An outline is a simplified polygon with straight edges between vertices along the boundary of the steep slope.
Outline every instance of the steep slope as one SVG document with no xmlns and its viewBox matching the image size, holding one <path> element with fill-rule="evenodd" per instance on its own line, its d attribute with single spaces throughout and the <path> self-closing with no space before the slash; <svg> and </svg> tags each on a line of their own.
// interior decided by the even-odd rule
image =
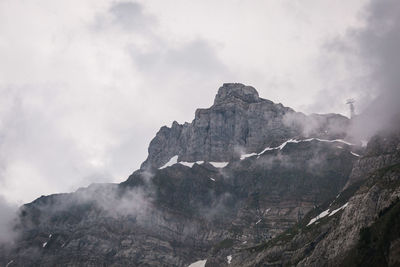
<svg viewBox="0 0 400 267">
<path fill-rule="evenodd" d="M 367 148 L 366 156 L 371 162 L 375 169 L 368 169 L 367 179 L 356 193 L 350 198 L 348 206 L 344 211 L 336 228 L 330 232 L 328 236 L 319 244 L 311 255 L 303 261 L 304 265 L 318 265 L 320 260 L 323 259 L 333 263 L 337 262 L 341 263 L 344 256 L 350 253 L 350 251 L 358 241 L 360 237 L 360 230 L 365 227 L 369 227 L 377 218 L 382 211 L 393 203 L 397 202 L 400 195 L 400 171 L 399 167 L 400 161 L 400 134 L 392 134 L 388 135 L 384 134 L 371 140 Z M 397 219 L 400 214 L 397 214 Z M 387 159 L 382 161 L 383 158 Z"/>
<path fill-rule="evenodd" d="M 260 155 L 241 160 L 234 161 L 224 168 L 216 168 L 209 163 L 195 164 L 191 168 L 178 163 L 155 172 L 151 179 L 142 171 L 135 172 L 127 181 L 120 185 L 95 185 L 71 194 L 54 195 L 41 198 L 23 207 L 19 227 L 22 234 L 15 250 L 11 251 L 4 263 L 11 261 L 18 265 L 51 266 L 96 266 L 103 265 L 122 266 L 131 265 L 156 266 L 161 263 L 166 266 L 184 266 L 198 259 L 205 258 L 213 246 L 229 247 L 241 243 L 254 244 L 271 238 L 294 225 L 315 206 L 325 202 L 336 195 L 346 182 L 355 157 L 348 148 L 338 148 L 338 143 L 313 140 L 288 144 L 281 149 L 269 150 Z"/>
<path fill-rule="evenodd" d="M 181 125 L 174 123 L 172 128 L 163 127 L 150 144 L 148 160 L 122 184 L 95 184 L 72 193 L 44 196 L 22 207 L 16 227 L 19 236 L 14 245 L 1 246 L 0 265 L 14 266 L 186 266 L 197 260 L 208 259 L 208 264 L 225 262 L 226 253 L 231 253 L 237 248 L 250 247 L 272 239 L 296 225 L 312 210 L 333 199 L 347 183 L 354 163 L 359 157 L 352 152 L 359 148 L 341 140 L 328 140 L 341 137 L 348 120 L 340 115 L 305 115 L 258 97 L 254 88 L 238 84 L 225 84 L 219 90 L 213 106 L 208 109 L 196 111 L 196 116 L 192 123 Z M 303 121 L 312 122 L 313 127 L 305 131 Z M 343 126 L 335 132 L 337 124 Z"/>
<path fill-rule="evenodd" d="M 334 199 L 317 208 L 306 215 L 300 223 L 272 240 L 261 245 L 247 248 L 239 248 L 233 253 L 231 266 L 376 266 L 396 266 L 400 263 L 398 255 L 400 239 L 399 229 L 400 213 L 398 208 L 400 193 L 400 133 L 395 133 L 377 135 L 369 142 L 366 152 L 354 165 L 351 176 L 354 179 L 349 181 L 344 190 Z M 217 255 L 208 262 L 221 262 Z M 366 161 L 371 165 L 367 168 L 360 168 Z M 363 177 L 354 177 L 359 174 Z"/>
</svg>

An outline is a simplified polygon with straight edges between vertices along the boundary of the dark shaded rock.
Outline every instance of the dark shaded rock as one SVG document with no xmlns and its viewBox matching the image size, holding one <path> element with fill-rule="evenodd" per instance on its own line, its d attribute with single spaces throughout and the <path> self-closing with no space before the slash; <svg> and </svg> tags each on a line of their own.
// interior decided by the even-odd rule
<svg viewBox="0 0 400 267">
<path fill-rule="evenodd" d="M 397 133 L 392 133 L 374 137 L 368 145 L 366 156 L 370 158 L 371 167 L 365 173 L 365 177 L 351 184 L 336 197 L 324 204 L 312 210 L 298 224 L 279 235 L 268 242 L 242 250 L 233 251 L 233 260 L 231 266 L 396 266 L 399 259 L 397 255 L 400 232 L 399 228 L 400 220 L 400 162 L 392 161 L 382 165 L 381 157 L 386 156 L 395 159 L 398 155 L 399 138 Z M 324 211 L 328 211 L 328 215 L 319 219 L 310 225 L 310 220 Z M 354 168 L 360 168 L 356 163 L 352 171 L 354 175 Z"/>
<path fill-rule="evenodd" d="M 25 266 L 147 266 L 186 266 L 199 259 L 211 258 L 210 253 L 224 261 L 232 249 L 256 244 L 272 238 L 295 225 L 316 205 L 320 205 L 336 195 L 346 182 L 355 158 L 348 149 L 339 149 L 335 143 L 313 141 L 288 144 L 281 150 L 268 151 L 259 156 L 231 162 L 227 167 L 220 169 L 206 163 L 189 167 L 178 164 L 156 171 L 151 175 L 140 170 L 136 172 L 125 182 L 119 185 L 105 184 L 97 185 L 69 194 L 62 194 L 42 197 L 22 208 L 19 227 L 22 233 L 16 247 L 2 262 L 14 260 L 15 264 Z"/>
<path fill-rule="evenodd" d="M 371 138 L 371 139 L 368 143 L 366 150 L 363 156 L 356 162 L 354 166 L 348 182 L 345 187 L 346 188 L 357 182 L 363 181 L 369 177 L 376 170 L 396 164 L 400 163 L 400 134 L 395 132 L 396 133 L 382 133 Z"/>
<path fill-rule="evenodd" d="M 219 90 L 213 105 L 207 109 L 198 109 L 192 122 L 181 125 L 174 121 L 170 128 L 163 126 L 149 145 L 149 156 L 139 169 L 121 184 L 95 184 L 72 193 L 44 196 L 21 207 L 19 219 L 15 226 L 20 235 L 14 246 L 0 248 L 0 265 L 17 266 L 186 266 L 200 259 L 209 259 L 208 265 L 221 266 L 227 264 L 228 256 L 233 255 L 232 265 L 254 266 L 259 263 L 270 265 L 294 264 L 304 260 L 305 255 L 310 255 L 324 240 L 334 226 L 332 221 L 313 232 L 290 232 L 293 227 L 301 226 L 338 194 L 346 183 L 356 158 L 351 152 L 352 146 L 335 141 L 309 140 L 287 143 L 279 148 L 269 149 L 241 160 L 240 155 L 250 152 L 261 152 L 267 147 L 278 147 L 290 138 L 316 137 L 325 138 L 343 138 L 348 119 L 337 114 L 313 115 L 308 116 L 260 97 L 254 88 L 240 84 L 224 84 Z M 268 247 L 267 254 L 257 254 L 260 258 L 252 259 L 254 246 L 267 242 L 276 242 L 277 246 Z M 181 162 L 205 161 L 190 167 L 178 163 L 166 168 L 158 169 L 176 155 Z M 210 163 L 214 161 L 229 161 L 228 166 L 218 168 Z M 306 243 L 301 249 L 294 249 Z M 397 251 L 394 244 L 392 251 Z M 294 239 L 294 243 L 286 242 Z"/>
</svg>

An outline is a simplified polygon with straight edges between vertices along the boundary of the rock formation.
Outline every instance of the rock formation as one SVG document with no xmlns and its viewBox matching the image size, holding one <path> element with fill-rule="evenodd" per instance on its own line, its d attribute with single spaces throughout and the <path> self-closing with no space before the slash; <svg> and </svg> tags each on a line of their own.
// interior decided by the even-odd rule
<svg viewBox="0 0 400 267">
<path fill-rule="evenodd" d="M 259 152 L 269 146 L 276 146 L 291 138 L 311 137 L 318 137 L 330 139 L 344 137 L 349 120 L 338 114 L 315 115 L 307 116 L 292 109 L 259 97 L 257 92 L 253 87 L 236 83 L 232 84 L 224 84 L 218 91 L 213 104 L 209 109 L 196 109 L 194 121 L 181 125 L 174 121 L 171 127 L 162 127 L 150 144 L 148 157 L 140 169 L 153 168 L 159 168 L 169 161 L 171 157 L 178 155 L 178 161 L 194 162 L 199 161 L 229 161 L 240 156 L 240 153 Z M 308 125 L 312 128 L 305 129 Z"/>
<path fill-rule="evenodd" d="M 306 115 L 259 97 L 255 88 L 239 84 L 223 84 L 210 108 L 197 110 L 193 122 L 181 125 L 174 122 L 171 128 L 162 127 L 150 144 L 148 159 L 122 184 L 95 184 L 72 193 L 44 196 L 22 206 L 15 227 L 18 237 L 13 244 L 0 244 L 0 266 L 185 266 L 200 260 L 207 266 L 356 266 L 360 263 L 375 262 L 393 266 L 399 263 L 400 231 L 387 234 L 391 225 L 398 227 L 400 186 L 400 140 L 398 134 L 381 135 L 372 139 L 365 150 L 342 139 L 350 120 L 337 114 Z M 380 242 L 382 249 L 375 249 L 373 242 Z M 367 254 L 372 256 L 374 261 L 368 261 Z M 383 237 L 375 233 L 386 233 Z"/>
</svg>

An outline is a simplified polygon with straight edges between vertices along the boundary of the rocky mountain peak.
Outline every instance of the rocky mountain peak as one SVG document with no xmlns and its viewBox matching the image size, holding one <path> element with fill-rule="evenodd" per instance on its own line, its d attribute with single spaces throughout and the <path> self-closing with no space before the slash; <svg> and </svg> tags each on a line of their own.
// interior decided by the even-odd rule
<svg viewBox="0 0 400 267">
<path fill-rule="evenodd" d="M 174 120 L 171 127 L 163 126 L 149 145 L 149 158 L 122 184 L 95 184 L 72 193 L 44 196 L 21 207 L 15 227 L 19 235 L 14 244 L 0 244 L 0 266 L 187 266 L 201 262 L 208 266 L 366 266 L 366 264 L 346 264 L 352 262 L 370 261 L 370 253 L 379 253 L 375 266 L 387 266 L 385 256 L 394 264 L 388 266 L 399 266 L 400 234 L 392 229 L 399 229 L 400 191 L 400 133 L 375 136 L 369 141 L 366 150 L 341 140 L 349 120 L 339 114 L 317 114 L 307 115 L 260 97 L 254 88 L 240 84 L 225 84 L 219 89 L 214 105 L 205 109 L 198 109 L 193 122 L 180 124 Z M 386 250 L 373 250 L 376 243 Z"/>
<path fill-rule="evenodd" d="M 302 137 L 304 130 L 300 124 L 313 125 L 313 129 L 307 131 L 307 136 L 327 138 L 335 138 L 342 137 L 342 135 L 332 135 L 332 129 L 345 129 L 348 119 L 337 114 L 307 116 L 281 104 L 277 104 L 267 99 L 260 98 L 255 88 L 239 83 L 225 83 L 218 91 L 213 106 L 205 109 L 197 109 L 194 120 L 190 123 L 181 124 L 174 122 L 171 128 L 163 126 L 150 144 L 148 157 L 140 169 L 158 168 L 170 161 L 173 157 L 178 156 L 178 161 L 194 162 L 198 161 L 219 162 L 227 162 L 239 157 L 241 153 L 250 153 L 259 152 L 268 146 L 278 146 L 289 139 Z"/>
<path fill-rule="evenodd" d="M 214 105 L 216 105 L 229 102 L 235 102 L 239 100 L 249 103 L 255 103 L 260 101 L 259 95 L 257 91 L 254 87 L 245 85 L 240 83 L 224 83 L 222 87 L 220 87 L 214 101 Z"/>
</svg>

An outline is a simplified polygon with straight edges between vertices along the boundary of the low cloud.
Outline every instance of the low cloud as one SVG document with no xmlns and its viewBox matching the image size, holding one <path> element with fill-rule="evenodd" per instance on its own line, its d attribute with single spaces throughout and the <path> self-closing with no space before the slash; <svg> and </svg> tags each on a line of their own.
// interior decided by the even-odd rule
<svg viewBox="0 0 400 267">
<path fill-rule="evenodd" d="M 140 225 L 145 226 L 151 216 L 155 216 L 157 210 L 153 207 L 153 203 L 151 192 L 142 187 L 128 188 L 122 188 L 116 184 L 93 184 L 88 187 L 79 189 L 75 192 L 69 193 L 58 194 L 39 198 L 26 206 L 21 206 L 20 219 L 23 229 L 28 229 L 32 226 L 43 230 L 48 228 L 51 221 L 56 227 L 58 223 L 64 224 L 67 223 L 77 223 L 76 212 L 80 214 L 79 220 L 86 220 L 90 221 L 102 218 L 108 218 L 119 219 L 127 216 L 133 218 Z M 14 235 L 18 236 L 19 225 L 16 225 Z"/>
<path fill-rule="evenodd" d="M 17 205 L 13 204 L 10 203 L 5 200 L 3 196 L 0 196 L 0 245 L 5 243 L 9 243 L 14 241 L 16 234 L 13 229 L 15 221 L 17 218 L 17 212 L 18 208 Z"/>
<path fill-rule="evenodd" d="M 350 130 L 350 135 L 359 139 L 367 139 L 380 131 L 392 128 L 399 122 L 395 119 L 400 115 L 400 75 L 398 74 L 400 67 L 400 53 L 397 51 L 400 46 L 400 2 L 393 0 L 371 1 L 366 6 L 361 14 L 364 19 L 364 25 L 359 27 L 354 27 L 349 30 L 346 35 L 333 39 L 328 43 L 326 49 L 344 61 L 344 69 L 352 76 L 351 82 L 347 84 L 348 96 L 358 95 L 357 104 L 359 116 L 354 119 L 352 126 Z M 338 94 L 345 92 L 342 90 L 337 90 L 334 98 L 344 97 Z M 328 103 L 329 99 L 323 99 L 320 103 Z"/>
<path fill-rule="evenodd" d="M 1 45 L 0 80 L 0 176 L 1 192 L 7 200 L 20 203 L 30 201 L 43 194 L 71 191 L 94 182 L 121 182 L 145 159 L 148 144 L 161 125 L 166 125 L 175 120 L 188 121 L 192 119 L 196 108 L 211 105 L 217 89 L 223 82 L 242 82 L 256 86 L 262 97 L 284 100 L 286 105 L 297 107 L 307 103 L 319 85 L 317 75 L 308 68 L 321 39 L 325 38 L 326 31 L 341 32 L 353 17 L 360 4 L 355 0 L 333 5 L 315 1 L 316 8 L 286 3 L 282 5 L 274 2 L 246 3 L 242 6 L 214 3 L 191 4 L 138 1 L 80 1 L 73 4 L 54 4 L 54 1 L 25 2 L 6 0 L 0 2 L 0 31 L 4 41 Z M 349 50 L 342 40 L 327 48 L 342 55 L 357 54 L 350 49 L 362 38 L 353 33 Z M 364 50 L 364 57 L 372 50 L 395 50 L 372 42 L 371 47 Z M 322 93 L 326 104 L 338 95 L 329 89 L 329 94 Z M 397 57 L 378 54 L 378 58 L 385 58 L 385 63 Z M 392 35 L 397 35 L 394 27 L 390 21 L 388 28 Z M 394 17 L 396 9 L 382 16 Z M 276 23 L 284 25 L 284 30 L 276 30 Z M 382 1 L 382 6 L 388 3 L 395 5 L 395 1 Z M 306 126 L 303 130 L 306 136 L 311 130 Z M 371 24 L 378 25 L 377 19 L 371 19 Z M 379 64 L 396 68 L 394 64 Z M 346 47 L 346 54 L 339 47 Z M 340 96 L 345 101 L 347 94 Z M 334 76 L 327 70 L 327 75 Z"/>
<path fill-rule="evenodd" d="M 121 191 L 117 184 L 93 184 L 86 188 L 81 189 L 74 193 L 74 199 L 78 201 L 78 203 L 88 203 L 93 202 L 99 208 L 109 216 L 116 218 L 123 216 L 133 216 L 139 218 L 147 217 L 151 209 L 151 204 L 152 200 L 150 194 L 140 187 Z"/>
<path fill-rule="evenodd" d="M 77 12 L 48 4 L 30 4 L 27 8 L 15 1 L 0 3 L 0 13 L 10 11 L 0 17 L 0 30 L 7 42 L 0 50 L 2 58 L 0 69 L 3 74 L 0 78 L 0 177 L 1 193 L 7 200 L 20 204 L 31 201 L 43 194 L 73 191 L 82 186 L 86 186 L 93 182 L 121 182 L 144 161 L 150 140 L 161 126 L 175 120 L 191 119 L 199 102 L 210 103 L 227 70 L 226 66 L 219 60 L 213 44 L 200 36 L 175 43 L 159 32 L 160 26 L 156 17 L 151 14 L 143 3 L 127 1 L 109 1 L 96 5 L 83 1 L 75 5 Z M 18 17 L 22 19 L 12 27 L 2 22 L 15 19 L 13 12 L 30 9 L 29 13 Z M 13 32 L 28 32 L 32 34 L 14 36 Z M 55 26 L 63 25 L 62 31 Z M 20 54 L 29 55 L 19 59 Z M 9 61 L 7 55 L 14 55 Z"/>
<path fill-rule="evenodd" d="M 333 138 L 343 138 L 347 130 L 349 122 L 347 118 L 338 114 L 316 114 L 306 115 L 302 113 L 286 113 L 283 118 L 283 122 L 286 126 L 296 130 L 302 134 L 302 137 L 326 137 L 330 139 Z"/>
</svg>

